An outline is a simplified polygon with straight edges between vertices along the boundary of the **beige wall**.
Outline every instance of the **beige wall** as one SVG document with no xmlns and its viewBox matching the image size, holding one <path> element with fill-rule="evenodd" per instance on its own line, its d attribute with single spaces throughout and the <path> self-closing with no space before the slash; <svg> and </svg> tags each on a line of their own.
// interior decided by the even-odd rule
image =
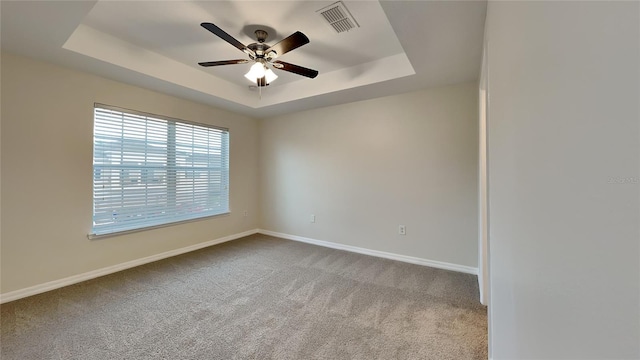
<svg viewBox="0 0 640 360">
<path fill-rule="evenodd" d="M 257 228 L 257 165 L 258 126 L 256 120 L 188 101 L 25 58 L 2 54 L 2 111 L 2 166 L 1 293 L 8 292 L 203 242 Z M 90 231 L 92 220 L 92 139 L 94 102 L 98 102 L 198 122 L 218 125 L 230 128 L 231 179 L 231 215 L 169 227 L 99 240 L 88 240 L 86 236 Z M 249 210 L 249 217 L 243 218 L 243 210 Z"/>
<path fill-rule="evenodd" d="M 640 107 L 640 2 L 519 2 L 489 1 L 487 17 L 488 85 L 488 138 L 490 229 L 490 302 L 492 358 L 496 360 L 539 359 L 640 359 Z"/>
<path fill-rule="evenodd" d="M 478 84 L 470 84 L 415 92 L 291 114 L 264 120 L 260 122 L 261 226 L 267 230 L 386 252 L 474 267 L 478 261 L 478 182 L 478 99 Z M 399 224 L 407 226 L 407 236 L 398 235 Z M 316 223 L 310 223 L 310 214 L 316 214 Z"/>
</svg>

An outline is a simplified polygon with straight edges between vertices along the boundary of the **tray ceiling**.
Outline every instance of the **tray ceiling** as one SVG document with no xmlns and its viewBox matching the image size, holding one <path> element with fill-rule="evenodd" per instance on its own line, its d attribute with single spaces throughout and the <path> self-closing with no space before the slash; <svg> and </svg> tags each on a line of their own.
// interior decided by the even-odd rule
<svg viewBox="0 0 640 360">
<path fill-rule="evenodd" d="M 95 73 L 122 81 L 259 117 L 417 89 L 476 80 L 478 72 L 486 3 L 482 1 L 460 2 L 348 1 L 344 2 L 360 26 L 348 32 L 336 33 L 317 11 L 336 1 L 106 1 L 1 2 L 2 49 Z M 279 78 L 258 93 L 243 76 L 251 64 L 228 65 L 208 68 L 200 67 L 197 62 L 246 58 L 245 54 L 201 27 L 201 22 L 212 22 L 246 45 L 256 41 L 252 31 L 262 27 L 270 33 L 266 43 L 274 44 L 297 30 L 309 36 L 310 43 L 283 55 L 280 60 L 319 70 L 320 75 L 313 80 L 275 69 Z"/>
</svg>

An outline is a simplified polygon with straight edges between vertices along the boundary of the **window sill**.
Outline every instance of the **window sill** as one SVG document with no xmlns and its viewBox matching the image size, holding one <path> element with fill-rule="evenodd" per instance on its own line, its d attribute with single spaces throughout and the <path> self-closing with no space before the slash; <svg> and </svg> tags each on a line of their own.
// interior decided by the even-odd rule
<svg viewBox="0 0 640 360">
<path fill-rule="evenodd" d="M 211 219 L 221 217 L 228 216 L 232 213 L 230 211 L 224 213 L 185 220 L 156 225 L 128 230 L 114 232 L 101 234 L 88 234 L 87 237 L 90 240 L 97 240 L 105 238 L 114 237 L 128 234 L 150 230 L 193 222 Z"/>
</svg>

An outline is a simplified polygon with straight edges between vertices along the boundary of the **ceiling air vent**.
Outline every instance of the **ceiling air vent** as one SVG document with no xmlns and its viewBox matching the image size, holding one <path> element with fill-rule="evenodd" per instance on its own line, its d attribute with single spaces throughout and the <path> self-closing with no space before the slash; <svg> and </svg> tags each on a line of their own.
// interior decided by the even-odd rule
<svg viewBox="0 0 640 360">
<path fill-rule="evenodd" d="M 318 11 L 322 16 L 337 33 L 345 32 L 351 30 L 355 28 L 360 27 L 356 20 L 353 17 L 342 1 L 339 1 L 335 3 L 319 10 Z"/>
</svg>

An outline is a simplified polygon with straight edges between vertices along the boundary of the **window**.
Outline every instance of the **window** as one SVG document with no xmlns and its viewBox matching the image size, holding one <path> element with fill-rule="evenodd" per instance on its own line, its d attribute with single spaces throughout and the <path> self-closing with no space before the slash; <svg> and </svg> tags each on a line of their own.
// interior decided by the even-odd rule
<svg viewBox="0 0 640 360">
<path fill-rule="evenodd" d="M 229 212 L 228 198 L 229 158 L 229 130 L 103 105 L 97 103 L 94 108 L 93 191 L 93 224 L 91 237 L 157 226 L 221 214 Z"/>
</svg>

